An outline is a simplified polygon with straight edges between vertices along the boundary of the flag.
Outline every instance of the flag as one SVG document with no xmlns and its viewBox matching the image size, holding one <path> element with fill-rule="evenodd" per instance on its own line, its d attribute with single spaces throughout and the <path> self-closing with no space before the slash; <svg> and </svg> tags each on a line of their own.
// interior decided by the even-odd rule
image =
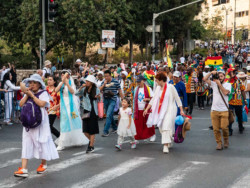
<svg viewBox="0 0 250 188">
<path fill-rule="evenodd" d="M 149 86 L 153 87 L 154 85 L 154 81 L 155 73 L 151 70 L 149 71 L 145 71 L 143 77 L 144 75 L 144 77 L 147 81 L 149 85 Z"/>
<path fill-rule="evenodd" d="M 173 68 L 173 64 L 171 59 L 168 47 L 168 45 L 166 42 L 166 49 L 167 61 L 168 67 Z"/>
<path fill-rule="evenodd" d="M 223 64 L 222 57 L 220 56 L 216 56 L 214 57 L 207 57 L 205 61 L 205 65 L 207 66 L 208 64 L 208 66 L 216 68 L 218 70 L 222 69 Z"/>
</svg>

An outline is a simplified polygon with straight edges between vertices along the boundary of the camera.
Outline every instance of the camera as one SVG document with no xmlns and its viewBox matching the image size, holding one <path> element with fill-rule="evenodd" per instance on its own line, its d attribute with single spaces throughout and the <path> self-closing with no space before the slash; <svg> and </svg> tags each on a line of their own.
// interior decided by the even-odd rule
<svg viewBox="0 0 250 188">
<path fill-rule="evenodd" d="M 219 79 L 219 77 L 218 73 L 214 74 L 213 73 L 212 78 L 213 80 L 218 79 Z"/>
</svg>

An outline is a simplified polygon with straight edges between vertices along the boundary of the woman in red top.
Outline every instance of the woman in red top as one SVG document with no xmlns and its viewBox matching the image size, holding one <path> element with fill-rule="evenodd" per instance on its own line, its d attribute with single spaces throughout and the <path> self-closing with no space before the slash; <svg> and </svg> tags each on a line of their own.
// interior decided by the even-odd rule
<svg viewBox="0 0 250 188">
<path fill-rule="evenodd" d="M 49 118 L 50 128 L 52 133 L 58 138 L 60 136 L 60 132 L 53 126 L 55 119 L 60 116 L 60 95 L 59 91 L 57 94 L 55 91 L 55 89 L 57 85 L 56 80 L 57 79 L 52 76 L 49 76 L 47 81 L 48 87 L 47 85 L 46 89 L 52 98 L 53 100 L 54 101 L 50 100 L 50 108 L 48 110 Z"/>
</svg>

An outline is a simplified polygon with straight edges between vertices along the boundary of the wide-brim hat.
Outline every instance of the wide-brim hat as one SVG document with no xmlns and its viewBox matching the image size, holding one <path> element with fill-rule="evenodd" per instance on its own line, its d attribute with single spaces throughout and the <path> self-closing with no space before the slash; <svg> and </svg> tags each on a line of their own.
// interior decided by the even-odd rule
<svg viewBox="0 0 250 188">
<path fill-rule="evenodd" d="M 126 71 L 122 71 L 121 74 L 123 74 L 127 77 L 128 76 L 128 72 Z"/>
<path fill-rule="evenodd" d="M 210 68 L 207 64 L 205 67 L 206 68 Z"/>
<path fill-rule="evenodd" d="M 186 118 L 184 121 L 183 127 L 182 130 L 182 135 L 184 139 L 186 135 L 186 132 L 191 130 L 191 123 L 189 122 L 189 118 Z"/>
<path fill-rule="evenodd" d="M 84 80 L 87 81 L 88 81 L 96 85 L 97 83 L 96 82 L 96 78 L 92 75 L 88 75 L 86 79 Z"/>
<path fill-rule="evenodd" d="M 237 78 L 245 78 L 249 76 L 243 72 L 239 72 L 237 75 Z"/>
<path fill-rule="evenodd" d="M 38 74 L 34 74 L 32 75 L 30 76 L 32 77 L 24 79 L 22 82 L 25 83 L 26 87 L 29 87 L 29 82 L 32 81 L 39 82 L 41 85 L 42 89 L 45 89 L 46 88 L 45 84 L 42 79 L 42 77 Z"/>
<path fill-rule="evenodd" d="M 52 64 L 51 61 L 47 60 L 44 62 L 44 65 L 45 67 Z"/>
</svg>

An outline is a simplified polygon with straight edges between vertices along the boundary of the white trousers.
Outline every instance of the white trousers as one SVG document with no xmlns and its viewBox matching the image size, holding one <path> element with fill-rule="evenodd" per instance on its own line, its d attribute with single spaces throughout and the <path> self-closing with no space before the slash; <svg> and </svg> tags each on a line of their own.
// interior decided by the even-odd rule
<svg viewBox="0 0 250 188">
<path fill-rule="evenodd" d="M 159 129 L 162 136 L 162 142 L 163 146 L 165 144 L 171 144 L 173 139 L 172 135 L 172 131 L 168 130 L 163 130 Z"/>
</svg>

